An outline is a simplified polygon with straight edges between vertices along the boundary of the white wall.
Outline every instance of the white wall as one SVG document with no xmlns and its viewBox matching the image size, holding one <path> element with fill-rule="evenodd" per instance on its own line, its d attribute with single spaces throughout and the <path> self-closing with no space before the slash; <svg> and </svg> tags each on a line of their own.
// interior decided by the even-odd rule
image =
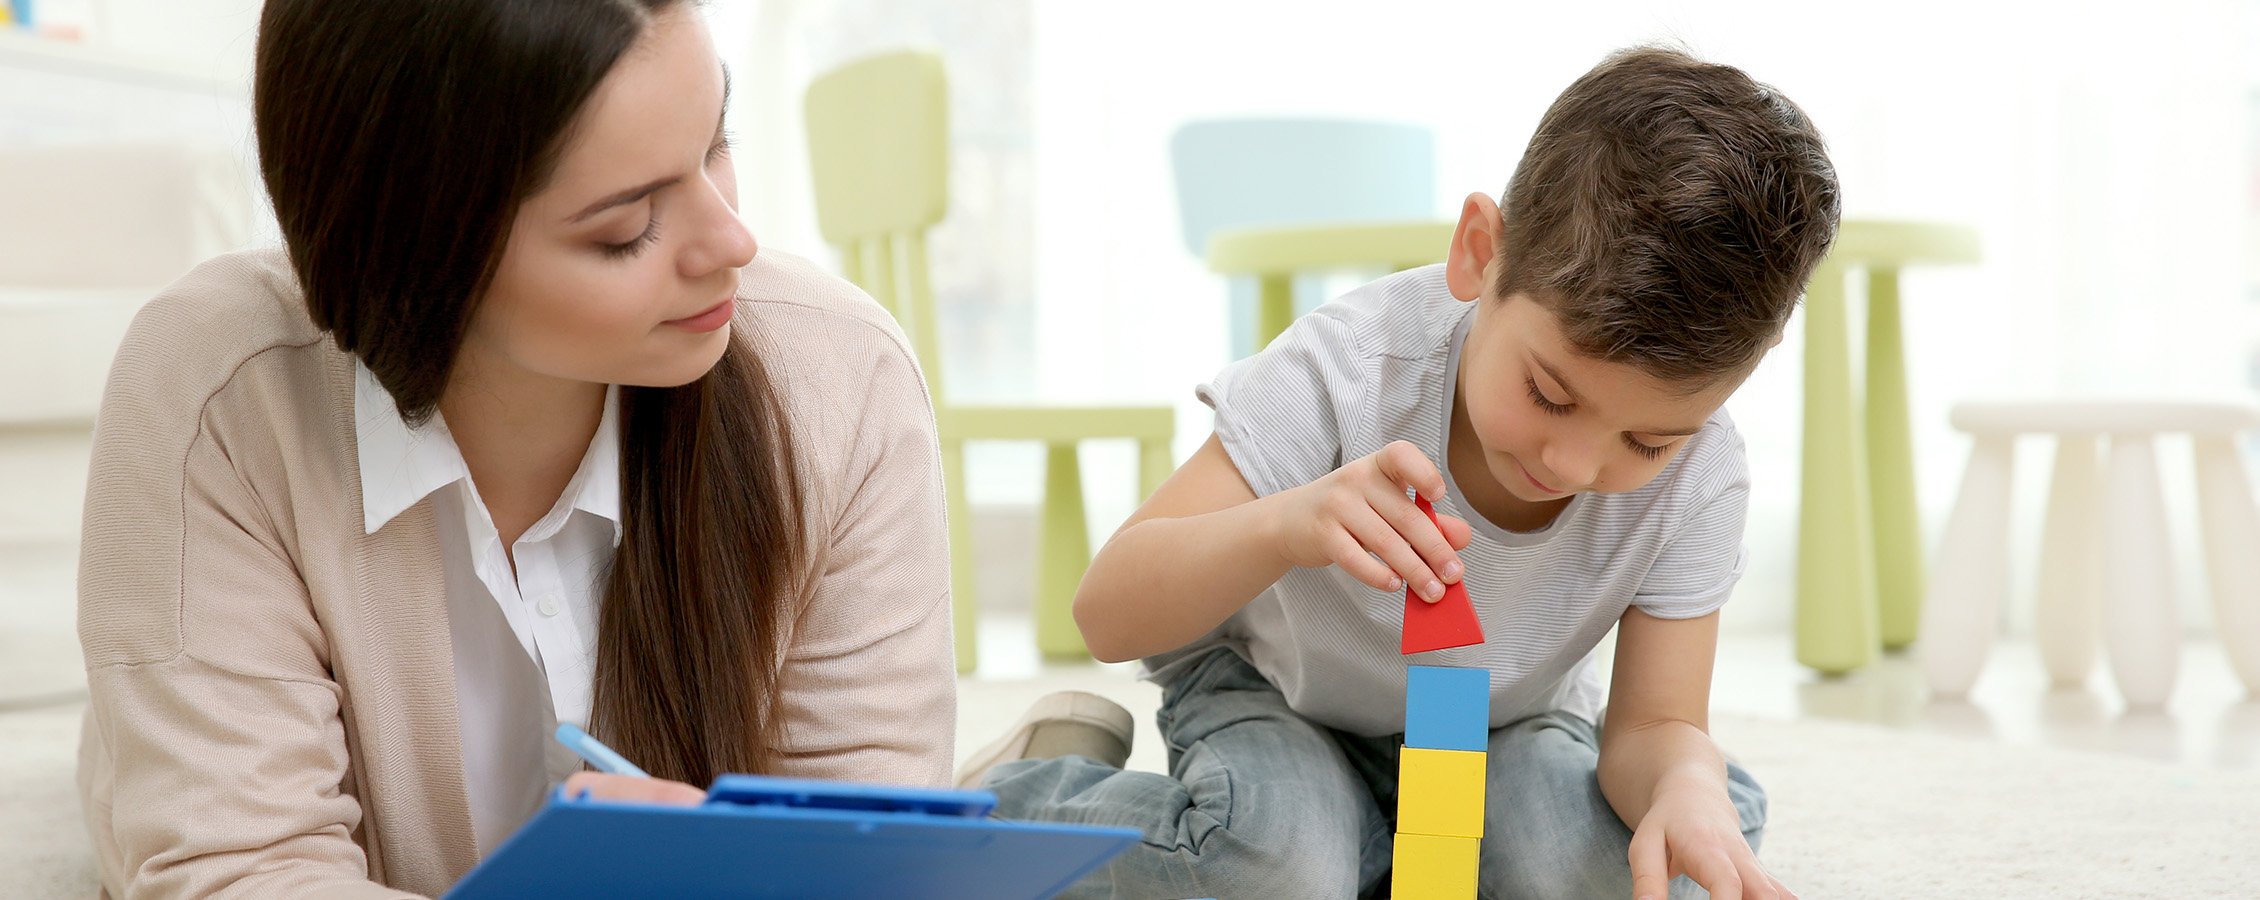
<svg viewBox="0 0 2260 900">
<path fill-rule="evenodd" d="M 1419 121 L 1438 130 L 1442 214 L 1466 191 L 1499 192 L 1531 128 L 1554 93 L 1614 47 L 1670 39 L 1780 86 L 1809 110 L 1833 143 L 1851 216 L 1902 216 L 1972 223 L 1984 233 L 1986 262 L 1974 269 L 1912 273 L 1905 285 L 1924 514 L 1934 536 L 1951 500 L 1965 443 L 1944 426 L 1944 410 L 1958 398 L 2010 394 L 2247 392 L 2260 323 L 2246 285 L 2258 277 L 2253 150 L 2260 66 L 2253 0 L 2171 0 L 2147 5 L 1921 0 L 1885 8 L 1787 2 L 1523 4 L 1405 0 L 1385 5 L 1161 0 L 1130 6 L 1029 0 L 1035 243 L 1022 264 L 1034 267 L 1030 390 L 1048 397 L 1175 402 L 1180 409 L 1181 456 L 1207 433 L 1208 419 L 1189 391 L 1225 360 L 1221 286 L 1179 246 L 1165 153 L 1169 131 L 1189 118 L 1310 112 Z M 723 53 L 741 75 L 737 111 L 747 213 L 771 245 L 822 257 L 807 202 L 797 99 L 806 79 L 844 54 L 934 34 L 924 23 L 966 8 L 904 0 L 900 23 L 871 26 L 856 5 L 806 0 L 716 0 L 707 6 Z M 1787 617 L 1795 502 L 1800 337 L 1795 331 L 1734 402 L 1759 472 L 1751 529 L 1753 567 L 1730 620 L 1740 626 L 1781 626 Z M 225 78 L 247 71 L 258 0 L 109 0 L 106 41 Z M 1129 496 L 1091 495 L 1099 535 L 1128 510 Z M 0 124 L 29 100 L 0 89 Z M 2031 455 L 2027 496 L 2044 484 L 2045 460 Z M 1086 455 L 1099 470 L 1128 458 L 1103 450 Z M 2185 603 L 2203 581 L 2185 568 Z M 1010 255 L 978 245 L 961 253 Z"/>
<path fill-rule="evenodd" d="M 1984 266 L 1911 274 L 1905 283 L 1921 496 L 1932 535 L 1944 520 L 1966 444 L 1944 426 L 1947 405 L 1965 397 L 2085 392 L 2143 394 L 2241 392 L 2256 319 L 2242 295 L 2252 171 L 2246 149 L 2250 3 L 2185 0 L 2143 6 L 1920 1 L 1885 8 L 1755 0 L 1721 3 L 1504 4 L 1407 0 L 1386 5 L 1160 0 L 1139 5 L 1040 4 L 1037 28 L 1039 378 L 1070 393 L 1172 397 L 1181 406 L 1182 454 L 1206 435 L 1208 418 L 1188 391 L 1225 361 L 1218 305 L 1225 290 L 1179 247 L 1165 151 L 1170 131 L 1190 118 L 1306 112 L 1407 120 L 1434 126 L 1441 146 L 1439 213 L 1450 213 L 1467 191 L 1500 192 L 1536 120 L 1557 91 L 1615 47 L 1671 40 L 1779 86 L 1806 108 L 1828 137 L 1845 186 L 1847 215 L 1909 217 L 1971 223 L 1985 238 Z M 1788 621 L 1798 460 L 1800 336 L 1795 332 L 1731 405 L 1747 436 L 1757 477 L 1751 526 L 1752 568 L 1729 618 L 1735 627 L 1780 627 Z"/>
</svg>

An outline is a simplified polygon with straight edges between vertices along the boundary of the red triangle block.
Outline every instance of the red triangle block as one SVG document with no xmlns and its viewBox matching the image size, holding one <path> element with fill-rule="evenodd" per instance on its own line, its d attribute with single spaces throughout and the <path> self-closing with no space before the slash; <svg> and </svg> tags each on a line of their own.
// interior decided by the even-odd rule
<svg viewBox="0 0 2260 900">
<path fill-rule="evenodd" d="M 1401 643 L 1401 654 L 1410 654 L 1483 643 L 1485 639 L 1477 616 L 1467 595 L 1463 578 L 1461 582 L 1447 585 L 1443 597 L 1435 603 L 1427 602 L 1408 586 Z M 1435 523 L 1436 515 L 1429 501 L 1415 497 L 1416 505 Z"/>
</svg>

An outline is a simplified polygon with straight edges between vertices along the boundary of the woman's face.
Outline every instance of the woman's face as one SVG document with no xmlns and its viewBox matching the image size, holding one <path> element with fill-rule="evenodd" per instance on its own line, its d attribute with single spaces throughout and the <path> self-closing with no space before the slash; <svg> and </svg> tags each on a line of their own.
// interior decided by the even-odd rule
<svg viewBox="0 0 2260 900">
<path fill-rule="evenodd" d="M 678 3 L 659 13 L 601 83 L 578 116 L 550 183 L 519 207 L 498 273 L 472 319 L 463 352 L 478 355 L 478 370 L 502 361 L 533 375 L 605 384 L 676 386 L 698 379 L 717 363 L 727 343 L 740 269 L 754 258 L 758 245 L 736 214 L 736 182 L 721 128 L 728 86 L 706 27 L 688 3 Z"/>
</svg>

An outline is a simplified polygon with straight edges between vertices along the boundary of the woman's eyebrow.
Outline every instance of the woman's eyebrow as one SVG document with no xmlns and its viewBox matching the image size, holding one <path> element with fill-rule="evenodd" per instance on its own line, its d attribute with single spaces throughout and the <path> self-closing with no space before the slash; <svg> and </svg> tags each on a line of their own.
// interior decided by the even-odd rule
<svg viewBox="0 0 2260 900">
<path fill-rule="evenodd" d="M 657 180 L 605 196 L 567 219 L 565 224 L 576 224 L 604 211 L 637 201 L 656 191 L 680 182 L 682 176 L 674 176 Z M 720 111 L 717 122 L 717 132 L 721 131 L 726 120 L 731 90 L 730 70 L 725 62 L 721 67 L 724 88 Z"/>
</svg>

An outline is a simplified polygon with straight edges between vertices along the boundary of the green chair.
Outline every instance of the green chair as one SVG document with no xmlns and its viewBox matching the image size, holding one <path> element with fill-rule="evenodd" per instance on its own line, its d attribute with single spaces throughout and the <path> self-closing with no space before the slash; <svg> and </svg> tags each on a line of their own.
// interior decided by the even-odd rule
<svg viewBox="0 0 2260 900">
<path fill-rule="evenodd" d="M 1914 476 L 1899 285 L 1901 269 L 1918 265 L 1975 263 L 1979 257 L 1977 233 L 1967 227 L 1911 222 L 1849 220 L 1842 223 L 1833 250 L 1816 271 L 1805 298 L 1805 390 L 1796 610 L 1796 654 L 1800 663 L 1827 675 L 1843 675 L 1873 662 L 1878 648 L 1899 649 L 1915 641 L 1925 584 Z M 1853 383 L 1846 278 L 1863 273 L 1868 287 L 1864 399 Z"/>
<path fill-rule="evenodd" d="M 1088 655 L 1071 613 L 1072 597 L 1091 557 L 1077 451 L 1083 439 L 1130 439 L 1140 446 L 1139 497 L 1149 496 L 1170 473 L 1175 411 L 1168 406 L 1094 407 L 971 405 L 949 402 L 943 381 L 944 362 L 926 252 L 926 232 L 944 218 L 948 205 L 948 111 L 945 74 L 939 58 L 929 53 L 901 52 L 860 60 L 818 78 L 806 92 L 805 113 L 818 222 L 824 238 L 840 249 L 844 274 L 887 308 L 908 334 L 935 401 L 947 506 L 958 671 L 970 672 L 978 663 L 972 539 L 964 475 L 964 447 L 969 440 L 1038 442 L 1047 448 L 1035 591 L 1036 637 L 1040 652 L 1047 658 L 1083 658 Z"/>
<path fill-rule="evenodd" d="M 1397 271 L 1445 260 L 1456 220 L 1411 220 L 1405 221 L 1327 223 L 1280 226 L 1253 226 L 1218 230 L 1209 237 L 1207 261 L 1211 270 L 1224 275 L 1254 277 L 1259 284 L 1258 313 L 1254 349 L 1260 349 L 1285 330 L 1294 318 L 1295 275 L 1333 270 L 1376 267 Z"/>
</svg>

